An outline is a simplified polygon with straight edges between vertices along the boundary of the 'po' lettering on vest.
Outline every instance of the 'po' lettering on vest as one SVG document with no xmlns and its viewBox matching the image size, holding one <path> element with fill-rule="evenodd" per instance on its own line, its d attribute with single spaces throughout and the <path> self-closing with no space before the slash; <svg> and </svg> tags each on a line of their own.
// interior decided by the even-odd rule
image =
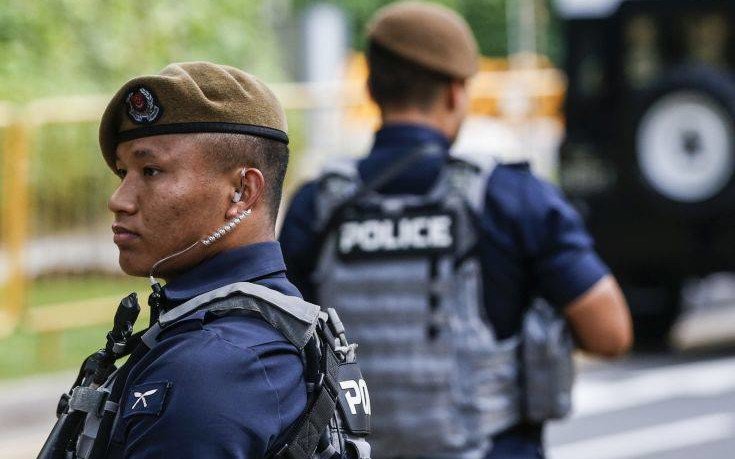
<svg viewBox="0 0 735 459">
<path fill-rule="evenodd" d="M 358 221 L 347 221 L 341 224 L 339 231 L 338 246 L 340 254 L 345 256 L 393 253 L 431 252 L 447 250 L 454 245 L 453 227 L 454 221 L 450 214 L 434 214 L 430 215 L 409 216 L 392 218 L 367 219 Z"/>
</svg>

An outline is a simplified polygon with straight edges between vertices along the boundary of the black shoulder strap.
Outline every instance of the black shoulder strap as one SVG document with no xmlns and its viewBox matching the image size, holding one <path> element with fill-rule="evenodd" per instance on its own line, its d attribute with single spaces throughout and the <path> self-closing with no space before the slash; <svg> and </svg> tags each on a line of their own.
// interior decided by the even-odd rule
<svg viewBox="0 0 735 459">
<path fill-rule="evenodd" d="M 123 409 L 120 406 L 124 388 L 131 370 L 142 358 L 149 350 L 141 338 L 140 333 L 135 340 L 129 344 L 134 348 L 127 360 L 116 373 L 115 378 L 108 400 L 118 405 L 118 413 Z M 112 436 L 117 412 L 105 411 L 100 422 L 97 436 L 88 459 L 100 459 L 108 457 L 109 452 L 112 445 Z"/>
<path fill-rule="evenodd" d="M 394 179 L 402 172 L 422 158 L 434 154 L 440 154 L 442 150 L 438 144 L 430 143 L 418 147 L 412 150 L 408 154 L 389 166 L 380 174 L 372 180 L 366 183 L 361 187 L 342 204 L 347 205 L 360 200 L 370 193 L 378 190 Z"/>
<path fill-rule="evenodd" d="M 321 319 L 316 334 L 305 347 L 306 361 L 305 373 L 309 395 L 305 411 L 279 439 L 271 446 L 269 455 L 265 456 L 269 459 L 311 459 L 316 452 L 329 447 L 329 442 L 324 444 L 323 435 L 335 413 L 339 391 L 337 379 L 338 365 L 338 359 L 328 342 L 333 342 L 334 338 Z"/>
</svg>

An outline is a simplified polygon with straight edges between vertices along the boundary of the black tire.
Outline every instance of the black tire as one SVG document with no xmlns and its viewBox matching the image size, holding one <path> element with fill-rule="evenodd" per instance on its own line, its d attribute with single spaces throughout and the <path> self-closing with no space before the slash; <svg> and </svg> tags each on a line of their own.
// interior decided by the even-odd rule
<svg viewBox="0 0 735 459">
<path fill-rule="evenodd" d="M 666 212 L 675 212 L 680 217 L 712 217 L 735 208 L 735 76 L 708 67 L 690 67 L 675 70 L 648 91 L 639 96 L 627 136 L 626 159 L 622 165 L 627 172 L 629 191 L 638 194 L 641 190 L 651 206 Z"/>
</svg>

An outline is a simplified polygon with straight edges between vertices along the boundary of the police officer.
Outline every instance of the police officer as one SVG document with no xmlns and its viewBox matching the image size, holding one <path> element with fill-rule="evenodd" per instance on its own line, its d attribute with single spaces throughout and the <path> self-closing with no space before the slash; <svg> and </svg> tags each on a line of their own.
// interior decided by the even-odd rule
<svg viewBox="0 0 735 459">
<path fill-rule="evenodd" d="M 334 414 L 337 373 L 321 368 L 324 358 L 347 371 L 345 355 L 355 350 L 343 338 L 341 349 L 334 349 L 335 338 L 344 337 L 342 329 L 321 330 L 329 320 L 316 306 L 302 301 L 298 290 L 286 279 L 284 263 L 274 227 L 289 155 L 285 113 L 273 93 L 255 77 L 235 68 L 203 62 L 171 64 L 158 75 L 142 76 L 127 82 L 109 102 L 100 126 L 100 142 L 104 159 L 121 181 L 108 202 L 115 218 L 112 229 L 121 267 L 128 275 L 165 279 L 166 285 L 152 300 L 161 315 L 140 339 L 127 363 L 105 381 L 93 367 L 93 384 L 80 384 L 63 399 L 60 421 L 83 412 L 86 417 L 82 431 L 75 434 L 72 422 L 54 431 L 41 457 L 115 457 L 138 458 L 183 457 L 310 457 L 317 449 L 337 454 L 325 429 L 332 416 L 316 419 L 315 412 Z M 121 342 L 108 347 L 120 356 L 128 344 Z M 370 412 L 351 392 L 352 406 Z"/>
<path fill-rule="evenodd" d="M 495 164 L 488 158 L 480 158 L 468 167 L 461 166 L 449 152 L 470 106 L 466 81 L 478 71 L 478 47 L 466 22 L 451 10 L 429 3 L 399 2 L 380 9 L 368 27 L 368 89 L 381 111 L 382 122 L 368 156 L 350 165 L 328 165 L 321 177 L 300 187 L 292 200 L 279 238 L 289 270 L 288 277 L 309 300 L 321 300 L 335 307 L 360 343 L 363 370 L 373 389 L 373 445 L 375 457 L 412 456 L 514 458 L 543 457 L 541 424 L 487 407 L 517 405 L 509 394 L 518 389 L 506 348 L 521 331 L 523 319 L 534 297 L 544 297 L 569 324 L 580 348 L 596 356 L 613 357 L 625 353 L 632 341 L 629 311 L 617 283 L 597 254 L 580 218 L 556 188 L 532 175 L 527 166 Z M 484 454 L 481 435 L 492 436 L 492 449 Z M 465 405 L 458 407 L 451 399 L 461 392 Z M 452 203 L 454 194 L 462 195 L 467 205 Z M 478 317 L 490 326 L 487 332 L 477 327 Z M 401 348 L 414 355 L 414 360 L 401 357 Z M 477 292 L 482 306 L 476 311 L 473 296 Z M 459 387 L 442 388 L 446 380 Z M 479 269 L 467 262 L 476 257 Z M 446 348 L 456 350 L 453 361 Z M 472 247 L 458 247 L 473 239 Z M 505 380 L 505 389 L 494 388 Z M 487 360 L 476 359 L 485 351 Z"/>
</svg>

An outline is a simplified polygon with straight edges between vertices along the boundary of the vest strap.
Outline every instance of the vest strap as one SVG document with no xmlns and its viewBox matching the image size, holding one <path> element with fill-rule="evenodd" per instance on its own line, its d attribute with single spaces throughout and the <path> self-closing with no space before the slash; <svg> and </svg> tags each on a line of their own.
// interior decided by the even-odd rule
<svg viewBox="0 0 735 459">
<path fill-rule="evenodd" d="M 330 421 L 335 414 L 338 394 L 337 377 L 338 364 L 337 358 L 329 345 L 323 347 L 323 353 L 321 362 L 324 379 L 316 389 L 315 396 L 312 403 L 308 404 L 307 408 L 287 436 L 285 444 L 272 457 L 279 459 L 311 459 L 318 450 L 321 439 Z M 325 445 L 327 452 L 330 446 Z"/>
<path fill-rule="evenodd" d="M 318 317 L 319 307 L 294 296 L 288 296 L 267 287 L 249 282 L 238 282 L 221 287 L 198 296 L 162 314 L 158 321 L 162 327 L 194 311 L 201 305 L 212 302 L 218 299 L 222 299 L 237 293 L 256 297 L 285 312 L 297 319 L 308 324 L 315 323 Z"/>
<path fill-rule="evenodd" d="M 234 310 L 238 309 L 256 311 L 267 321 L 282 333 L 297 349 L 302 350 L 314 334 L 318 320 L 320 308 L 297 297 L 289 296 L 263 286 L 247 282 L 240 282 L 227 285 L 198 296 L 168 311 L 160 316 L 157 328 L 155 324 L 144 336 L 144 341 L 149 347 L 153 347 L 159 333 L 173 322 L 197 311 L 208 311 L 212 312 Z M 265 307 L 258 301 L 248 300 L 242 296 L 253 298 L 266 303 L 273 307 Z"/>
</svg>

